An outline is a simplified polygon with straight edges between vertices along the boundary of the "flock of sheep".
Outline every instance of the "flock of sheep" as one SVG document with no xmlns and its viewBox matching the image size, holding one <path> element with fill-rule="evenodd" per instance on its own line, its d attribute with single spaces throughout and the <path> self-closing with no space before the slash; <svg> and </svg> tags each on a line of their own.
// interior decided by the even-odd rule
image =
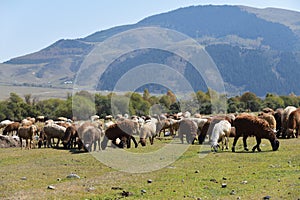
<svg viewBox="0 0 300 200">
<path fill-rule="evenodd" d="M 261 151 L 260 144 L 262 139 L 268 139 L 274 151 L 279 148 L 279 143 L 278 138 L 285 138 L 298 137 L 299 133 L 300 119 L 300 108 L 296 108 L 290 105 L 284 109 L 274 110 L 267 108 L 257 115 L 249 113 L 232 114 L 213 116 L 203 116 L 196 114 L 193 116 L 188 112 L 169 115 L 149 116 L 133 116 L 131 117 L 118 115 L 114 118 L 108 115 L 105 119 L 100 119 L 97 115 L 93 116 L 87 121 L 73 122 L 62 117 L 58 121 L 46 120 L 42 117 L 33 118 L 29 117 L 19 122 L 14 122 L 7 120 L 1 121 L 0 126 L 2 133 L 5 137 L 12 137 L 20 141 L 21 149 L 24 146 L 29 149 L 35 147 L 53 147 L 55 140 L 57 148 L 62 144 L 65 149 L 75 148 L 88 151 L 105 150 L 110 142 L 112 147 L 127 148 L 131 147 L 132 140 L 136 149 L 139 144 L 146 146 L 148 139 L 151 146 L 153 145 L 155 137 L 160 137 L 162 132 L 165 136 L 178 137 L 181 143 L 186 142 L 193 145 L 197 140 L 200 145 L 206 140 L 208 140 L 213 151 L 229 149 L 229 137 L 234 137 L 231 151 L 235 152 L 235 147 L 239 138 L 243 137 L 244 150 L 248 151 L 247 140 L 248 136 L 255 136 L 257 144 L 252 148 L 252 152 L 256 150 Z M 21 142 L 26 140 L 26 146 Z M 139 138 L 137 142 L 136 138 Z"/>
</svg>

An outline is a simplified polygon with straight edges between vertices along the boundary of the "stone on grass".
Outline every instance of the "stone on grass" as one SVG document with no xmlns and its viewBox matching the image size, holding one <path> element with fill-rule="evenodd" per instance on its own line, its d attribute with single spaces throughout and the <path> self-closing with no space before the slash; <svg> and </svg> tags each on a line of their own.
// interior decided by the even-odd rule
<svg viewBox="0 0 300 200">
<path fill-rule="evenodd" d="M 72 173 L 68 175 L 67 178 L 71 178 L 80 179 L 80 176 L 76 175 L 78 174 Z"/>
<path fill-rule="evenodd" d="M 50 185 L 46 188 L 48 189 L 55 190 L 56 188 L 54 186 Z"/>
</svg>

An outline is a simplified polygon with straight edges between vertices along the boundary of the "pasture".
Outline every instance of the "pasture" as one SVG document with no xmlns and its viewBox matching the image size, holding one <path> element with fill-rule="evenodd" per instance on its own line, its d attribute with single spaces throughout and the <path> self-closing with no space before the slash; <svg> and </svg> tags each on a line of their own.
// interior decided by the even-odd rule
<svg viewBox="0 0 300 200">
<path fill-rule="evenodd" d="M 48 148 L 26 150 L 18 148 L 0 148 L 0 199 L 120 199 L 124 198 L 129 199 L 246 199 L 262 199 L 268 195 L 273 199 L 300 199 L 300 153 L 299 149 L 300 139 L 281 139 L 279 151 L 272 151 L 268 140 L 262 140 L 262 152 L 243 152 L 241 137 L 236 147 L 236 153 L 228 151 L 214 153 L 210 152 L 210 148 L 206 149 L 197 144 L 189 146 L 188 150 L 177 160 L 168 166 L 156 171 L 145 173 L 129 173 L 118 171 L 106 166 L 97 160 L 89 153 L 80 153 L 76 150 L 67 150 Z M 155 151 L 163 146 L 168 140 L 155 140 L 154 145 L 150 146 L 147 140 L 147 147 L 125 149 L 134 153 Z M 65 178 L 72 172 L 77 174 L 81 179 Z M 248 144 L 251 148 L 255 143 L 255 138 L 248 138 Z M 230 138 L 230 148 L 234 139 Z M 54 189 L 47 188 L 52 185 Z M 221 186 L 226 182 L 226 187 Z M 148 183 L 149 178 L 153 181 Z"/>
<path fill-rule="evenodd" d="M 72 88 L 50 88 L 38 87 L 20 86 L 4 85 L 0 85 L 0 89 L 1 91 L 0 96 L 0 100 L 4 100 L 10 97 L 10 93 L 13 93 L 11 92 L 18 94 L 23 99 L 24 95 L 31 94 L 32 98 L 36 98 L 39 100 L 43 100 L 51 98 L 66 99 L 68 94 L 72 94 Z"/>
</svg>

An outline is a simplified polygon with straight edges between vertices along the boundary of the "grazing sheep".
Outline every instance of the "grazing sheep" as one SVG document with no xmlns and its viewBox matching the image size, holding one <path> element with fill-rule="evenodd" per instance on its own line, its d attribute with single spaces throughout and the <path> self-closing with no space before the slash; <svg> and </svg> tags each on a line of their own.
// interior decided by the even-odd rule
<svg viewBox="0 0 300 200">
<path fill-rule="evenodd" d="M 283 110 L 282 119 L 282 138 L 286 138 L 287 134 L 287 129 L 289 116 L 292 111 L 296 110 L 296 107 L 292 106 L 288 106 Z"/>
<path fill-rule="evenodd" d="M 212 135 L 210 140 L 211 144 L 211 146 L 216 153 L 217 151 L 219 146 L 218 141 L 222 141 L 222 150 L 224 150 L 224 142 L 226 146 L 227 151 L 229 147 L 229 138 L 231 130 L 231 124 L 226 120 L 221 120 L 220 122 L 216 123 L 212 131 Z"/>
<path fill-rule="evenodd" d="M 101 147 L 103 151 L 107 146 L 108 140 L 112 140 L 112 143 L 120 148 L 124 148 L 126 145 L 128 149 L 131 145 L 131 139 L 132 139 L 135 145 L 135 148 L 137 148 L 138 144 L 135 139 L 132 135 L 135 133 L 138 133 L 138 123 L 136 123 L 132 121 L 127 119 L 119 122 L 108 127 L 106 131 L 105 132 L 105 136 L 102 142 L 101 143 Z"/>
<path fill-rule="evenodd" d="M 276 134 L 277 138 L 279 138 L 282 132 L 282 119 L 283 109 L 281 108 L 277 108 L 279 109 L 276 109 L 274 113 L 274 117 L 276 121 Z"/>
<path fill-rule="evenodd" d="M 36 133 L 37 131 L 37 127 L 35 125 L 32 125 L 28 126 L 23 126 L 19 127 L 18 131 L 18 135 L 20 140 L 21 146 L 21 150 L 23 146 L 22 143 L 22 139 L 25 139 L 26 141 L 26 146 L 29 150 L 31 148 L 31 144 L 32 144 L 33 137 Z"/>
<path fill-rule="evenodd" d="M 231 124 L 232 124 L 235 117 L 230 115 L 226 116 L 217 116 L 210 118 L 208 118 L 206 122 L 204 124 L 202 128 L 198 130 L 198 138 L 199 144 L 204 144 L 202 143 L 206 140 L 205 139 L 207 135 L 209 139 L 210 140 L 212 133 L 213 129 L 215 125 L 216 124 L 222 120 L 226 120 Z"/>
<path fill-rule="evenodd" d="M 158 120 L 154 118 L 152 118 L 147 120 L 146 120 L 142 127 L 141 126 L 140 133 L 140 139 L 139 144 L 140 142 L 142 146 L 146 146 L 146 139 L 149 138 L 151 146 L 152 145 L 153 145 L 154 138 L 157 134 L 156 128 L 157 126 Z"/>
<path fill-rule="evenodd" d="M 297 108 L 297 109 L 291 112 L 288 119 L 287 132 L 287 138 L 293 137 L 294 138 L 298 138 L 299 133 L 300 129 L 300 108 Z"/>
<path fill-rule="evenodd" d="M 0 122 L 0 129 L 6 127 L 8 125 L 13 123 L 13 121 L 8 120 L 4 120 Z"/>
<path fill-rule="evenodd" d="M 58 124 L 48 124 L 46 125 L 45 125 L 42 132 L 45 134 L 47 141 L 47 147 L 52 147 L 51 138 L 57 138 L 58 140 L 56 146 L 57 148 L 58 146 L 60 141 L 64 136 L 66 129 L 65 127 L 57 125 Z"/>
<path fill-rule="evenodd" d="M 18 122 L 14 122 L 10 124 L 9 124 L 5 127 L 3 131 L 3 135 L 9 135 L 11 132 L 13 136 L 14 132 L 17 133 L 19 126 L 20 128 L 20 123 Z"/>
<path fill-rule="evenodd" d="M 76 138 L 78 137 L 78 133 L 76 127 L 72 125 L 72 126 L 67 127 L 64 135 L 62 139 L 62 143 L 64 147 L 64 148 L 69 149 L 74 147 L 75 146 Z"/>
<path fill-rule="evenodd" d="M 272 114 L 266 113 L 261 113 L 257 116 L 260 116 L 258 117 L 267 121 L 270 127 L 271 128 L 275 131 L 273 132 L 276 132 L 276 122 L 275 118 Z"/>
<path fill-rule="evenodd" d="M 183 142 L 183 138 L 184 134 L 186 135 L 186 139 L 187 143 L 192 144 L 194 144 L 194 142 L 197 138 L 197 130 L 198 128 L 197 123 L 189 119 L 184 119 L 180 121 L 178 132 L 178 135 L 181 141 L 182 144 Z"/>
<path fill-rule="evenodd" d="M 259 118 L 259 117 L 248 114 L 242 114 L 238 116 L 237 116 L 233 123 L 235 127 L 236 131 L 236 136 L 235 136 L 232 148 L 232 152 L 235 152 L 235 148 L 237 141 L 239 137 L 243 136 L 243 142 L 244 148 L 247 152 L 248 151 L 246 139 L 250 136 L 255 136 L 257 144 L 252 148 L 253 153 L 254 152 L 256 148 L 260 153 L 261 150 L 259 146 L 262 138 L 269 139 L 270 142 L 272 147 L 273 151 L 276 151 L 279 147 L 279 141 L 278 141 L 274 132 L 269 126 L 268 122 L 264 120 Z"/>
<path fill-rule="evenodd" d="M 103 133 L 102 129 L 99 128 L 94 126 L 92 123 L 88 122 L 87 122 L 83 124 L 78 128 L 78 135 L 83 144 L 86 149 L 86 150 L 91 151 L 92 149 L 92 145 L 94 145 L 94 151 L 96 151 L 97 143 L 98 141 L 99 151 L 100 149 L 100 140 Z"/>
</svg>

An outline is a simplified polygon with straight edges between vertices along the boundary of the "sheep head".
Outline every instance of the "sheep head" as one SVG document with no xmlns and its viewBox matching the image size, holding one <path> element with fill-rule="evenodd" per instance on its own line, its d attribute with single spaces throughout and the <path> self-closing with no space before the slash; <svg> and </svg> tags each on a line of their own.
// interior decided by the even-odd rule
<svg viewBox="0 0 300 200">
<path fill-rule="evenodd" d="M 279 144 L 279 142 L 276 138 L 273 142 L 271 142 L 273 152 L 274 151 L 278 150 L 280 142 Z"/>
<path fill-rule="evenodd" d="M 140 142 L 142 146 L 146 146 L 146 139 L 144 138 L 140 138 L 139 144 Z"/>
</svg>

